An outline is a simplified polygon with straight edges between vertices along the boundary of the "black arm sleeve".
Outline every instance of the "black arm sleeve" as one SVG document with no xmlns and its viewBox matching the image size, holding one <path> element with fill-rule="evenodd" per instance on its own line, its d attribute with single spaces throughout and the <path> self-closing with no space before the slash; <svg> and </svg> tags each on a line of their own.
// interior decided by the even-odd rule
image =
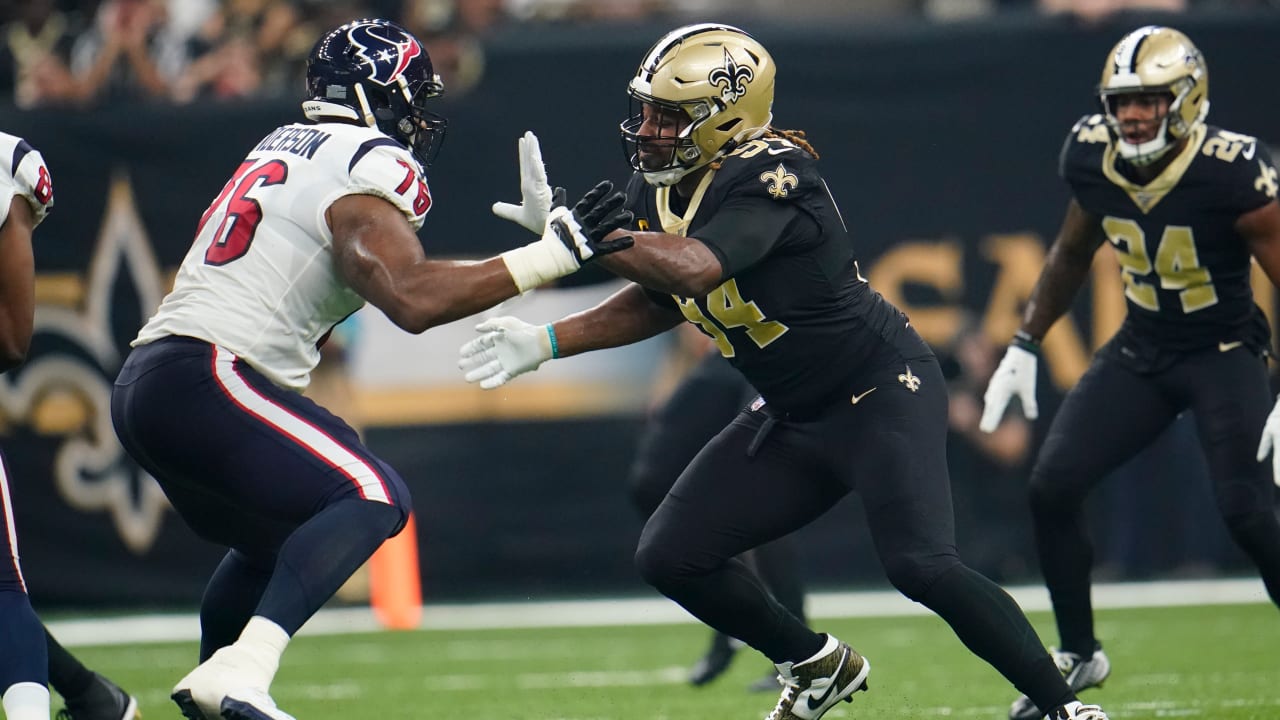
<svg viewBox="0 0 1280 720">
<path fill-rule="evenodd" d="M 692 234 L 695 238 L 707 245 L 722 263 L 724 279 L 730 277 L 758 262 L 772 251 L 787 235 L 787 228 L 803 214 L 791 204 L 755 197 L 742 197 L 730 200 L 720 207 L 708 223 Z"/>
</svg>

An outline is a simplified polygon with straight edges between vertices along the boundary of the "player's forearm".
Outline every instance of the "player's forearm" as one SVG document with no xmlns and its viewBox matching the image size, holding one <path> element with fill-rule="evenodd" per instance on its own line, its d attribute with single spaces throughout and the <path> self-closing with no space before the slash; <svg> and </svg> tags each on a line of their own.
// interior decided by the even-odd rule
<svg viewBox="0 0 1280 720">
<path fill-rule="evenodd" d="M 481 262 L 422 260 L 403 273 L 387 276 L 383 280 L 356 284 L 358 291 L 402 329 L 415 334 L 484 311 L 517 294 L 515 285 L 502 259 L 492 258 Z"/>
<path fill-rule="evenodd" d="M 553 323 L 557 344 L 557 357 L 565 357 L 595 350 L 625 346 L 667 331 L 681 322 L 682 315 L 654 304 L 638 285 L 632 284 L 624 288 L 595 307 L 563 318 Z"/>
<path fill-rule="evenodd" d="M 659 292 L 686 297 L 703 297 L 721 283 L 722 268 L 719 261 L 707 246 L 698 240 L 657 232 L 626 232 L 636 240 L 633 248 L 598 258 L 598 263 L 619 276 Z"/>
<path fill-rule="evenodd" d="M 1056 243 L 1047 256 L 1045 266 L 1025 308 L 1020 329 L 1038 342 L 1061 316 L 1066 313 L 1089 273 L 1092 263 L 1092 254 L 1073 252 Z"/>
</svg>

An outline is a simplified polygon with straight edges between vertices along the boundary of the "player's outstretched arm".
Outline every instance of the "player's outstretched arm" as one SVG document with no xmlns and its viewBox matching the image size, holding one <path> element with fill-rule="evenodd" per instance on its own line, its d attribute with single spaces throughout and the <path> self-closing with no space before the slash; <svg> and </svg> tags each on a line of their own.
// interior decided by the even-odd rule
<svg viewBox="0 0 1280 720">
<path fill-rule="evenodd" d="M 28 351 L 33 330 L 34 314 L 34 260 L 31 239 L 36 217 L 26 198 L 20 195 L 11 199 L 7 215 L 0 227 L 0 372 L 14 368 L 23 362 Z"/>
<path fill-rule="evenodd" d="M 410 223 L 396 207 L 380 197 L 358 194 L 341 197 L 326 210 L 326 219 L 333 233 L 333 254 L 337 270 L 346 283 L 402 329 L 415 333 L 483 311 L 517 294 L 573 272 L 595 257 L 629 247 L 631 238 L 603 239 L 608 233 L 631 222 L 631 214 L 621 210 L 622 194 L 603 192 L 597 186 L 570 211 L 562 207 L 554 209 L 539 240 L 485 261 L 456 261 L 428 259 Z"/>
<path fill-rule="evenodd" d="M 535 370 L 548 360 L 604 348 L 622 346 L 656 335 L 673 327 L 683 319 L 679 313 L 655 304 L 638 285 L 632 283 L 593 308 L 545 325 L 534 325 L 514 317 L 492 318 L 476 326 L 480 336 L 460 347 L 459 366 L 468 382 L 479 383 L 483 389 L 494 389 L 522 374 Z"/>
<path fill-rule="evenodd" d="M 1053 324 L 1066 312 L 1089 272 L 1094 254 L 1105 239 L 1098 218 L 1085 211 L 1073 198 L 1069 204 L 1059 233 L 1047 256 L 1045 265 L 1028 301 L 1020 327 L 993 376 L 984 395 L 984 407 L 979 427 L 983 432 L 993 433 L 999 425 L 1011 400 L 1018 396 L 1024 414 L 1029 419 L 1037 419 L 1036 379 L 1039 354 L 1039 342 Z"/>
</svg>

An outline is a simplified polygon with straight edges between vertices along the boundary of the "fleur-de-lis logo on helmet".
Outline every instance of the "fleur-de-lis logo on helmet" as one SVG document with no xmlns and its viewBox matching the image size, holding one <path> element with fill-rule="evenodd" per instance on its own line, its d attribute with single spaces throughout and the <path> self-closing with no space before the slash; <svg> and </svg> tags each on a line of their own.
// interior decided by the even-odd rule
<svg viewBox="0 0 1280 720">
<path fill-rule="evenodd" d="M 920 378 L 912 373 L 911 369 L 907 365 L 905 373 L 898 375 L 898 381 L 904 384 L 908 390 L 914 393 L 920 388 L 922 382 Z"/>
<path fill-rule="evenodd" d="M 708 83 L 720 87 L 720 94 L 725 101 L 735 103 L 747 92 L 746 84 L 754 79 L 754 72 L 749 66 L 737 64 L 726 46 L 724 50 L 724 66 L 716 68 L 708 75 Z"/>
<path fill-rule="evenodd" d="M 799 181 L 796 175 L 787 171 L 781 162 L 776 169 L 763 173 L 759 177 L 760 181 L 766 184 L 766 189 L 773 198 L 785 198 L 788 194 L 789 190 L 797 187 Z"/>
</svg>

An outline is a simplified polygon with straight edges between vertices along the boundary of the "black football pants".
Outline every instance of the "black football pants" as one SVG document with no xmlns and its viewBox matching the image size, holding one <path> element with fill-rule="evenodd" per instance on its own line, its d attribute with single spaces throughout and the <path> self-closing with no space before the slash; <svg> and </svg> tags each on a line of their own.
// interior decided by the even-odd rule
<svg viewBox="0 0 1280 720">
<path fill-rule="evenodd" d="M 862 498 L 875 547 L 891 583 L 907 596 L 929 607 L 946 621 L 970 650 L 984 659 L 1042 707 L 1055 707 L 1072 698 L 1068 688 L 1016 603 L 996 585 L 962 564 L 957 554 L 946 455 L 947 394 L 943 377 L 932 355 L 917 355 L 863 374 L 856 405 L 851 396 L 834 401 L 820 416 L 803 421 L 782 418 L 767 432 L 753 457 L 747 451 L 771 417 L 764 410 L 744 411 L 697 455 L 645 526 L 637 552 L 637 565 L 645 580 L 711 627 L 740 639 L 777 662 L 802 660 L 818 651 L 824 641 L 780 605 L 735 556 L 748 549 L 796 531 L 827 511 L 848 492 L 856 490 Z M 828 548 L 801 546 L 801 551 L 835 564 L 842 559 Z"/>
<path fill-rule="evenodd" d="M 1270 460 L 1255 462 L 1263 424 L 1272 406 L 1265 361 L 1242 346 L 1222 353 L 1215 348 L 1186 356 L 1168 369 L 1152 374 L 1139 374 L 1101 355 L 1067 396 L 1052 423 L 1032 473 L 1030 497 L 1042 570 L 1053 604 L 1063 650 L 1088 655 L 1096 647 L 1089 587 L 1093 552 L 1084 521 L 1083 505 L 1088 492 L 1113 470 L 1147 446 L 1185 410 L 1194 412 L 1219 512 L 1235 541 L 1256 562 L 1272 600 L 1280 605 L 1280 526 L 1273 511 L 1274 493 Z"/>
<path fill-rule="evenodd" d="M 716 351 L 704 356 L 677 386 L 665 403 L 653 413 L 638 443 L 637 454 L 629 475 L 629 490 L 634 506 L 646 521 L 657 508 L 682 472 L 706 443 L 728 425 L 755 396 L 755 391 L 732 365 Z M 748 563 L 779 602 L 789 611 L 803 622 L 805 618 L 803 581 L 800 576 L 795 539 L 788 535 L 747 552 L 742 559 Z"/>
</svg>

